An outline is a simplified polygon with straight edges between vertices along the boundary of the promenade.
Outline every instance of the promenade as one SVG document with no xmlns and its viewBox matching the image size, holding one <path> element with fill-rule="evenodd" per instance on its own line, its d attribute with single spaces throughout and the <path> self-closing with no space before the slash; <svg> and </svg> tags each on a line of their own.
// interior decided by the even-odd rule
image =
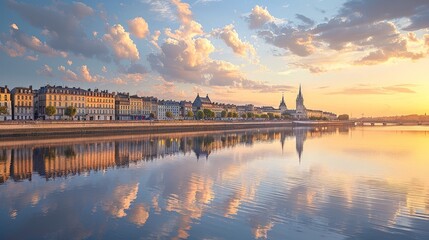
<svg viewBox="0 0 429 240">
<path fill-rule="evenodd" d="M 48 121 L 38 122 L 34 122 L 5 122 L 0 124 L 0 137 L 46 136 L 54 135 L 61 136 L 93 134 L 111 134 L 134 133 L 156 133 L 179 132 L 205 131 L 242 129 L 292 126 L 292 121 L 113 121 L 92 121 Z"/>
</svg>

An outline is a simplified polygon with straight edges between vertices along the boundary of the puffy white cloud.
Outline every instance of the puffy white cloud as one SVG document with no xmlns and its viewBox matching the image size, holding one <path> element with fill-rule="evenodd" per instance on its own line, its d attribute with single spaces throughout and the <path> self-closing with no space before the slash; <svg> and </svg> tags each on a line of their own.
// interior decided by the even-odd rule
<svg viewBox="0 0 429 240">
<path fill-rule="evenodd" d="M 103 36 L 103 40 L 110 45 L 113 50 L 116 61 L 123 59 L 134 61 L 139 59 L 139 52 L 136 46 L 130 37 L 128 32 L 126 32 L 122 25 L 116 24 L 109 29 L 107 33 Z"/>
<path fill-rule="evenodd" d="M 14 23 L 10 25 L 11 28 L 15 30 L 19 30 L 18 26 Z"/>
<path fill-rule="evenodd" d="M 255 49 L 252 44 L 248 42 L 244 42 L 239 38 L 238 34 L 234 28 L 234 25 L 230 24 L 221 29 L 216 29 L 213 31 L 213 35 L 218 37 L 222 39 L 233 51 L 235 53 L 243 57 L 252 56 L 254 56 L 256 53 Z"/>
<path fill-rule="evenodd" d="M 71 60 L 68 60 L 67 63 L 70 67 L 73 63 Z"/>
<path fill-rule="evenodd" d="M 50 66 L 45 64 L 41 69 L 37 70 L 37 74 L 48 77 L 52 77 L 54 76 L 53 74 L 53 70 Z"/>
<path fill-rule="evenodd" d="M 171 0 L 174 5 L 175 5 L 177 9 L 178 17 L 182 24 L 185 25 L 189 24 L 192 20 L 192 13 L 190 9 L 190 5 L 188 3 L 184 3 L 180 1 L 182 0 Z"/>
<path fill-rule="evenodd" d="M 81 82 L 93 82 L 106 81 L 106 80 L 103 76 L 97 75 L 91 75 L 90 71 L 87 65 L 82 65 L 78 70 L 79 75 L 70 69 L 68 69 L 64 66 L 62 65 L 58 67 L 58 72 L 59 70 L 62 74 L 63 72 L 62 79 L 66 81 Z"/>
<path fill-rule="evenodd" d="M 249 15 L 247 19 L 249 23 L 249 27 L 252 29 L 256 29 L 260 28 L 265 25 L 265 24 L 274 20 L 276 19 L 269 13 L 267 9 L 258 5 L 256 5 L 252 10 L 251 14 Z"/>
<path fill-rule="evenodd" d="M 82 65 L 80 69 L 81 75 L 86 82 L 92 82 L 97 81 L 95 80 L 97 79 L 92 76 L 91 75 L 87 66 L 88 65 Z"/>
<path fill-rule="evenodd" d="M 102 70 L 102 72 L 106 73 L 107 71 L 107 67 L 105 66 L 103 66 L 101 70 Z"/>
<path fill-rule="evenodd" d="M 158 30 L 156 30 L 151 36 L 150 43 L 156 47 L 156 48 L 160 49 L 158 42 L 161 32 Z"/>
<path fill-rule="evenodd" d="M 146 38 L 146 37 L 149 33 L 149 27 L 147 22 L 141 17 L 137 17 L 127 22 L 130 29 L 130 32 L 139 38 Z"/>
<path fill-rule="evenodd" d="M 78 75 L 76 73 L 69 69 L 67 69 L 63 66 L 62 65 L 58 67 L 58 70 L 63 73 L 63 75 L 62 79 L 66 81 L 71 81 L 76 82 L 74 81 L 79 81 Z"/>
</svg>

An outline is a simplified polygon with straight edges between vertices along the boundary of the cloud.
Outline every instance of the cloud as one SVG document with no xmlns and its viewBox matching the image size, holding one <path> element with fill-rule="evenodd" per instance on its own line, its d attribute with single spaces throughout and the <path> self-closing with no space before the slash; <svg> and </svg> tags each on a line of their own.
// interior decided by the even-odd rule
<svg viewBox="0 0 429 240">
<path fill-rule="evenodd" d="M 304 25 L 295 25 L 291 22 L 280 22 L 271 20 L 270 24 L 265 24 L 268 20 L 262 21 L 257 27 L 250 25 L 250 29 L 257 29 L 257 35 L 269 44 L 286 50 L 291 54 L 301 57 L 307 57 L 313 54 L 333 50 L 339 55 L 346 53 L 353 55 L 355 59 L 350 59 L 349 65 L 372 65 L 386 62 L 394 58 L 416 60 L 428 55 L 414 33 L 405 34 L 400 31 L 414 31 L 429 28 L 429 21 L 425 21 L 429 16 L 429 2 L 421 1 L 399 1 L 381 0 L 377 1 L 367 0 L 347 0 L 341 7 L 337 14 L 324 22 L 315 25 L 314 21 L 300 14 L 295 15 Z M 408 46 L 408 42 L 420 43 L 420 47 L 414 47 L 412 52 Z M 405 28 L 398 29 L 398 21 L 409 23 Z M 307 68 L 312 72 L 323 72 L 323 69 Z M 267 9 L 264 9 L 264 15 L 271 16 Z M 252 12 L 258 8 L 256 5 Z"/>
<path fill-rule="evenodd" d="M 62 80 L 66 81 L 79 82 L 95 82 L 106 81 L 106 80 L 103 76 L 97 75 L 91 75 L 90 71 L 87 65 L 82 65 L 78 70 L 79 76 L 78 74 L 62 65 L 58 67 L 58 72 L 59 70 L 62 74 L 63 72 L 62 79 Z"/>
<path fill-rule="evenodd" d="M 78 75 L 76 73 L 69 69 L 67 69 L 63 66 L 62 65 L 58 67 L 58 71 L 59 71 L 63 73 L 63 75 L 62 79 L 66 81 L 70 81 L 74 82 L 79 81 Z"/>
<path fill-rule="evenodd" d="M 102 70 L 103 73 L 106 73 L 107 71 L 107 70 L 106 66 L 103 66 L 101 70 Z"/>
<path fill-rule="evenodd" d="M 19 57 L 24 55 L 26 51 L 26 48 L 19 44 L 15 41 L 11 40 L 9 40 L 4 44 L 0 42 L 0 49 L 4 51 L 6 53 L 11 57 Z"/>
<path fill-rule="evenodd" d="M 173 1 L 178 9 L 178 13 L 181 24 L 177 30 L 166 29 L 165 33 L 167 37 L 160 47 L 161 52 L 156 54 L 150 54 L 147 58 L 152 70 L 157 71 L 166 82 L 178 82 L 196 84 L 202 86 L 221 86 L 237 88 L 257 89 L 269 86 L 264 83 L 247 79 L 238 66 L 226 61 L 212 59 L 210 55 L 215 51 L 215 47 L 204 32 L 201 25 L 191 18 L 192 14 L 188 4 L 183 4 L 179 1 Z M 241 53 L 240 45 L 245 45 L 244 49 L 248 52 L 251 47 L 240 40 L 231 27 L 219 30 L 219 34 L 225 32 L 225 38 L 231 46 Z M 228 39 L 229 35 L 233 39 Z"/>
<path fill-rule="evenodd" d="M 128 32 L 126 32 L 124 28 L 119 24 L 113 25 L 103 37 L 103 40 L 110 45 L 113 50 L 114 54 L 116 60 L 119 61 L 123 59 L 134 61 L 139 60 L 139 52 L 136 46 L 130 37 Z"/>
<path fill-rule="evenodd" d="M 148 73 L 148 72 L 145 66 L 141 64 L 132 64 L 126 71 L 126 73 L 131 74 L 144 74 Z"/>
<path fill-rule="evenodd" d="M 107 62 L 109 53 L 108 49 L 101 40 L 94 38 L 88 38 L 88 37 L 80 22 L 85 18 L 93 15 L 94 11 L 88 6 L 79 2 L 74 2 L 69 4 L 65 3 L 57 3 L 54 5 L 47 7 L 37 6 L 24 3 L 20 3 L 10 0 L 6 3 L 9 8 L 17 13 L 26 21 L 31 25 L 42 30 L 48 38 L 47 45 L 51 48 L 61 52 L 67 52 L 69 51 L 79 56 L 92 57 L 96 57 Z"/>
<path fill-rule="evenodd" d="M 93 82 L 97 80 L 93 77 L 91 75 L 87 66 L 88 65 L 82 65 L 80 69 L 80 71 L 81 75 L 86 82 Z"/>
<path fill-rule="evenodd" d="M 34 55 L 29 55 L 25 57 L 26 60 L 35 61 L 39 60 L 38 59 L 38 55 L 32 56 Z"/>
<path fill-rule="evenodd" d="M 185 25 L 189 24 L 192 20 L 192 13 L 190 9 L 190 5 L 188 3 L 184 3 L 180 1 L 182 0 L 171 0 L 174 6 L 176 7 L 177 11 L 178 17 L 182 24 Z"/>
<path fill-rule="evenodd" d="M 71 60 L 68 60 L 67 63 L 70 67 L 73 63 Z"/>
<path fill-rule="evenodd" d="M 11 28 L 15 30 L 19 30 L 18 26 L 14 23 L 10 25 Z"/>
<path fill-rule="evenodd" d="M 256 29 L 260 28 L 266 24 L 266 23 L 274 21 L 275 18 L 268 12 L 267 8 L 262 7 L 258 5 L 256 5 L 252 10 L 252 11 L 248 17 L 247 20 L 251 29 Z"/>
<path fill-rule="evenodd" d="M 292 27 L 286 26 L 282 28 L 276 27 L 269 30 L 262 30 L 258 32 L 258 36 L 264 39 L 268 43 L 280 48 L 287 50 L 296 55 L 303 57 L 308 56 L 315 52 L 316 48 L 313 42 L 313 36 L 309 33 Z"/>
<path fill-rule="evenodd" d="M 215 29 L 212 33 L 213 35 L 222 39 L 233 51 L 233 52 L 242 57 L 253 56 L 255 56 L 256 52 L 254 47 L 253 46 L 253 45 L 248 42 L 244 42 L 239 38 L 238 34 L 234 28 L 234 25 L 230 24 L 221 29 Z"/>
<path fill-rule="evenodd" d="M 22 56 L 28 49 L 33 51 L 39 53 L 50 56 L 57 56 L 66 57 L 68 54 L 62 51 L 58 51 L 52 48 L 45 43 L 41 41 L 41 40 L 34 36 L 29 36 L 25 33 L 21 32 L 16 24 L 10 24 L 10 35 L 3 35 L 2 37 L 6 42 L 2 49 L 10 56 L 13 57 Z"/>
<path fill-rule="evenodd" d="M 294 16 L 308 26 L 313 26 L 315 23 L 315 21 L 301 14 L 297 14 Z"/>
<path fill-rule="evenodd" d="M 151 36 L 150 43 L 156 47 L 158 49 L 160 49 L 160 45 L 159 47 L 158 42 L 161 32 L 158 30 L 156 30 Z"/>
<path fill-rule="evenodd" d="M 381 87 L 374 87 L 363 85 L 349 88 L 345 88 L 339 91 L 329 93 L 332 94 L 353 95 L 382 95 L 386 94 L 405 93 L 414 93 L 416 92 L 409 87 L 415 86 L 411 84 L 399 84 L 401 85 L 396 85 Z"/>
<path fill-rule="evenodd" d="M 149 34 L 149 27 L 147 22 L 141 17 L 137 17 L 127 22 L 130 29 L 130 32 L 137 37 L 142 39 L 147 37 L 146 36 Z"/>
<path fill-rule="evenodd" d="M 53 71 L 51 67 L 50 66 L 45 64 L 41 69 L 37 70 L 37 74 L 40 75 L 47 77 L 53 77 L 54 75 L 53 76 Z"/>
<path fill-rule="evenodd" d="M 176 20 L 176 16 L 173 12 L 172 8 L 172 4 L 170 1 L 162 0 L 142 0 L 142 2 L 148 4 L 150 8 L 150 10 L 157 13 L 157 16 L 159 16 L 166 19 L 172 20 Z"/>
</svg>

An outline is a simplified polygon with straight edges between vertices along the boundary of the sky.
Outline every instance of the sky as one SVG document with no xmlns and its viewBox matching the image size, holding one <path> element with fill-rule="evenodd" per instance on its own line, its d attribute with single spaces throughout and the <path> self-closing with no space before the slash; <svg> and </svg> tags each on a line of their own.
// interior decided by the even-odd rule
<svg viewBox="0 0 429 240">
<path fill-rule="evenodd" d="M 187 0 L 93 1 L 30 1 L 6 0 L 0 2 L 0 86 L 7 85 L 11 88 L 31 85 L 35 88 L 48 84 L 105 90 L 177 100 L 193 100 L 197 93 L 201 95 L 209 94 L 212 101 L 217 102 L 278 107 L 283 92 L 288 108 L 295 109 L 296 94 L 301 83 L 306 107 L 359 117 L 416 114 L 424 114 L 429 111 L 429 0 L 282 0 Z"/>
</svg>

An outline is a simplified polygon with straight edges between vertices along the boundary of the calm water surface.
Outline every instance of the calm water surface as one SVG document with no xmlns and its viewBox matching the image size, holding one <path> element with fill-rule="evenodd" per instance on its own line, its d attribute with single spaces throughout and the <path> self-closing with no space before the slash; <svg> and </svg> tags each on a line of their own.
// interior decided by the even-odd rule
<svg viewBox="0 0 429 240">
<path fill-rule="evenodd" d="M 69 139 L 13 141 L 0 141 L 0 239 L 252 239 L 429 239 L 429 127 L 400 127 L 266 129 L 223 132 Z"/>
</svg>

